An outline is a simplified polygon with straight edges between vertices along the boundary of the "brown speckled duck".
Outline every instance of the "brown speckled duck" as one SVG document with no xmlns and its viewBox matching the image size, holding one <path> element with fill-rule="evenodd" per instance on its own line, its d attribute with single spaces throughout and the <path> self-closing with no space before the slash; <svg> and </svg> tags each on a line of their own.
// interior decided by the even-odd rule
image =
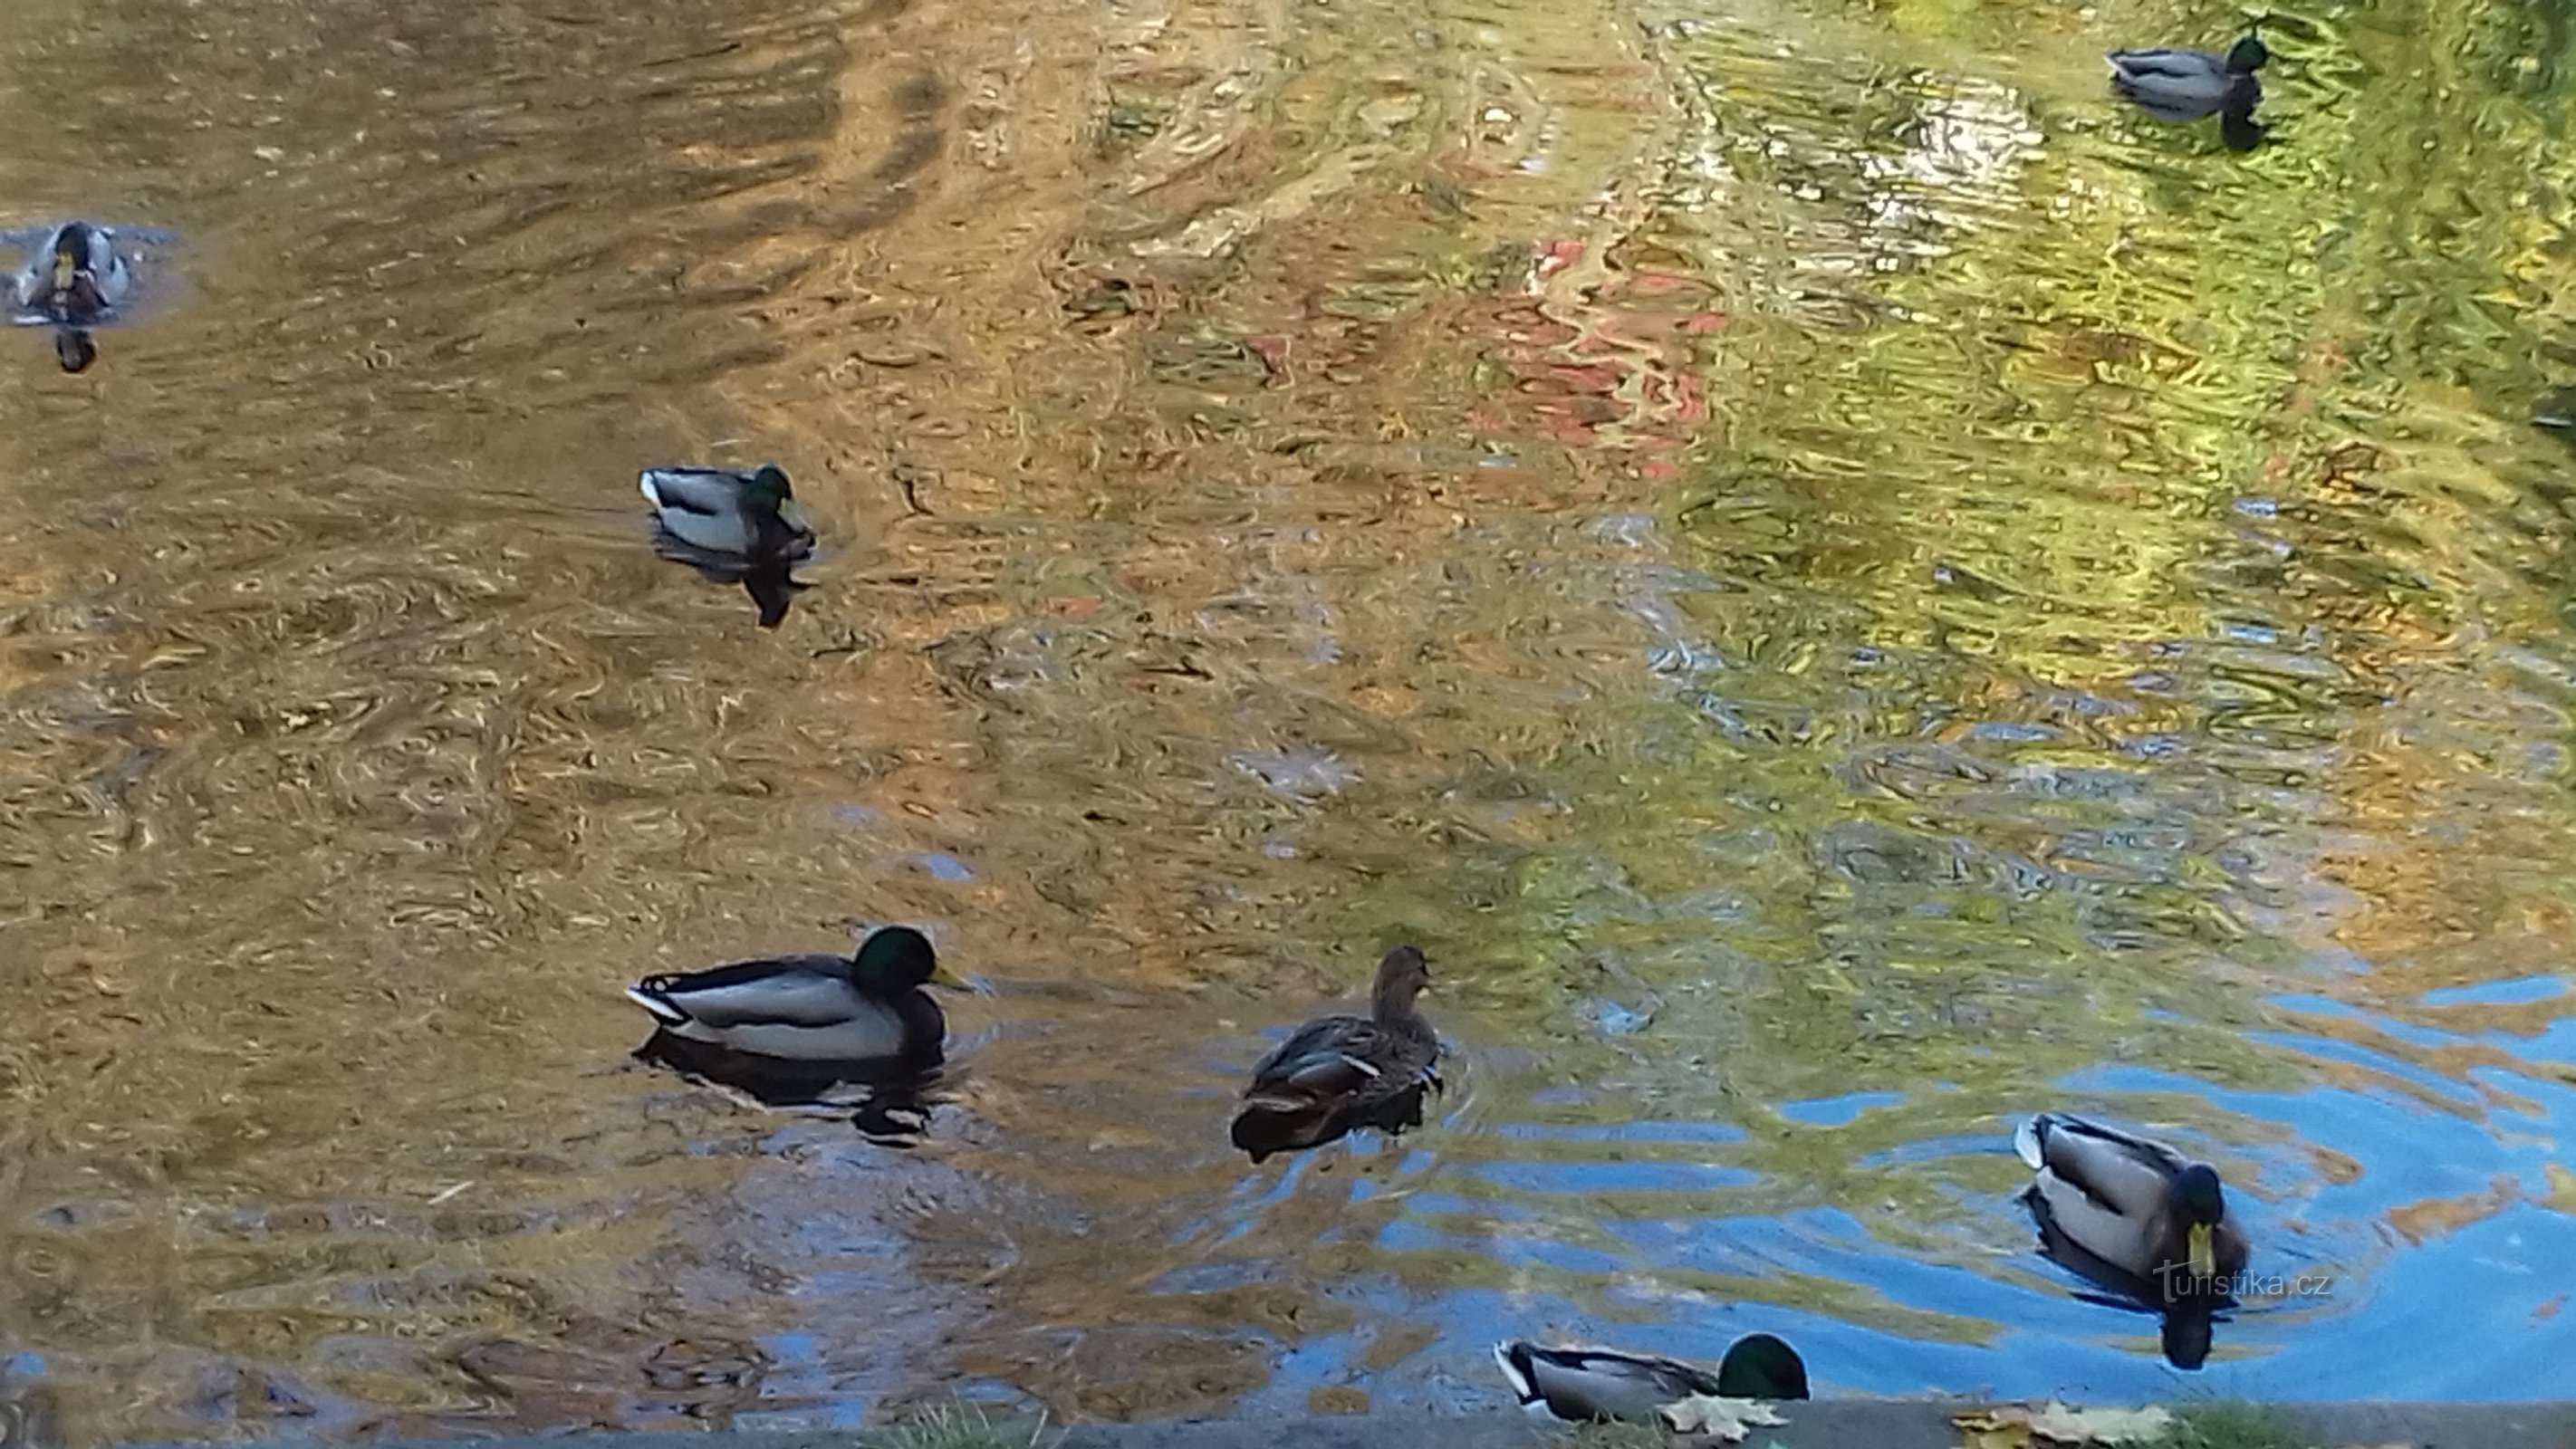
<svg viewBox="0 0 2576 1449">
<path fill-rule="evenodd" d="M 1257 1163 L 1272 1153 L 1316 1146 L 1361 1125 L 1395 1131 L 1418 1122 L 1422 1093 L 1438 1084 L 1433 1069 L 1440 1050 L 1436 1033 L 1415 1002 L 1431 982 L 1424 953 L 1410 944 L 1388 950 L 1377 969 L 1370 1016 L 1324 1015 L 1308 1021 L 1257 1063 L 1231 1127 L 1231 1141 Z"/>
</svg>

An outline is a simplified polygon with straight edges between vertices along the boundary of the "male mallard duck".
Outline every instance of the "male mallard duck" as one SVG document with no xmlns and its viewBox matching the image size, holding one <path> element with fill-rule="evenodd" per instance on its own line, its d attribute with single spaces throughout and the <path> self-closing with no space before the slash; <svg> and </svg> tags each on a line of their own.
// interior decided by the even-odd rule
<svg viewBox="0 0 2576 1449">
<path fill-rule="evenodd" d="M 956 984 L 939 966 L 931 943 L 919 930 L 889 925 L 870 933 L 852 958 L 810 953 L 745 961 L 696 972 L 650 977 L 626 989 L 627 996 L 654 1016 L 661 1030 L 679 1038 L 778 1061 L 861 1065 L 871 1063 L 935 1064 L 944 1046 L 945 1019 L 936 1002 L 920 989 L 925 983 Z"/>
<path fill-rule="evenodd" d="M 793 580 L 788 571 L 811 557 L 816 535 L 794 498 L 787 474 L 773 463 L 751 472 L 689 467 L 645 469 L 640 476 L 640 489 L 656 510 L 658 551 L 666 557 L 695 566 L 712 579 L 743 583 L 759 608 L 762 627 L 775 627 L 786 613 L 791 595 L 805 586 Z"/>
<path fill-rule="evenodd" d="M 131 267 L 116 247 L 114 231 L 75 219 L 46 234 L 11 283 L 12 320 L 27 324 L 52 326 L 59 364 L 66 372 L 81 372 L 94 361 L 98 350 L 87 328 L 111 320 L 131 288 Z"/>
<path fill-rule="evenodd" d="M 2064 1242 L 2148 1287 L 2164 1305 L 2227 1297 L 2227 1283 L 2245 1268 L 2250 1244 L 2239 1226 L 2227 1218 L 2220 1177 L 2208 1164 L 2192 1162 L 2167 1146 L 2063 1113 L 2040 1114 L 2015 1130 L 2015 1151 L 2037 1174 L 2023 1195 L 2046 1238 Z"/>
<path fill-rule="evenodd" d="M 2269 59 L 2269 51 L 2258 36 L 2249 32 L 2224 57 L 2195 49 L 2165 48 L 2114 51 L 2107 54 L 2117 91 L 2163 121 L 2184 122 L 2223 112 L 2239 117 L 2247 116 L 2262 97 L 2261 85 L 2255 74 Z"/>
<path fill-rule="evenodd" d="M 1731 1345 L 1714 1376 L 1698 1366 L 1672 1359 L 1590 1347 L 1542 1347 L 1522 1339 L 1496 1344 L 1493 1355 L 1525 1409 L 1543 1409 L 1561 1419 L 1578 1422 L 1612 1419 L 1655 1424 L 1659 1408 L 1699 1394 L 1744 1399 L 1803 1400 L 1810 1396 L 1804 1363 L 1790 1345 L 1770 1334 L 1751 1334 Z"/>
<path fill-rule="evenodd" d="M 83 327 L 103 321 L 124 299 L 131 286 L 131 268 L 116 248 L 113 230 L 76 220 L 65 223 L 48 234 L 14 279 L 13 305 L 30 319 Z"/>
<path fill-rule="evenodd" d="M 1416 997 L 1431 984 L 1426 960 L 1419 948 L 1401 944 L 1386 953 L 1376 971 L 1371 1016 L 1325 1015 L 1308 1021 L 1257 1063 L 1230 1131 L 1231 1141 L 1257 1164 L 1270 1153 L 1327 1143 L 1356 1126 L 1395 1127 L 1400 1119 L 1392 1117 L 1410 1103 L 1417 1123 L 1422 1090 L 1437 1085 L 1432 1069 L 1440 1049 L 1435 1031 L 1416 1006 Z"/>
</svg>

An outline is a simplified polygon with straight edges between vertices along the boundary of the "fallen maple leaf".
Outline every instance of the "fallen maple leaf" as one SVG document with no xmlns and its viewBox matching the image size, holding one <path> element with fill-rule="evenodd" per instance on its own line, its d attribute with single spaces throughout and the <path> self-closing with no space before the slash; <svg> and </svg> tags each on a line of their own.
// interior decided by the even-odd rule
<svg viewBox="0 0 2576 1449">
<path fill-rule="evenodd" d="M 2010 1405 L 1954 1418 L 1955 1425 L 1972 1436 L 1968 1441 L 1969 1449 L 2017 1449 L 2035 1439 L 2065 1445 L 2143 1443 L 2162 1437 L 2173 1425 L 2173 1415 L 2161 1408 L 2076 1410 L 2054 1400 L 2036 1408 Z"/>
<path fill-rule="evenodd" d="M 2172 1414 L 2163 1408 L 2074 1410 L 2054 1400 L 2033 1413 L 2030 1421 L 2034 1434 L 2071 1445 L 2092 1442 L 2111 1444 L 2151 1441 L 2165 1436 L 2175 1423 Z"/>
<path fill-rule="evenodd" d="M 1753 1426 L 1786 1424 L 1764 1401 L 1705 1395 L 1696 1395 L 1662 1406 L 1657 1412 L 1675 1433 L 1704 1436 L 1722 1444 L 1742 1441 Z"/>
</svg>

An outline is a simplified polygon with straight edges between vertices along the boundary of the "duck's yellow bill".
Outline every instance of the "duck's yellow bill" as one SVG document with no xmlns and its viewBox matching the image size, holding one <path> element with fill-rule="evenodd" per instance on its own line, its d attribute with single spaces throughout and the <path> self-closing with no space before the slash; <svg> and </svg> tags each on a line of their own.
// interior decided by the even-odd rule
<svg viewBox="0 0 2576 1449">
<path fill-rule="evenodd" d="M 2197 1278 L 2206 1279 L 2215 1275 L 2215 1264 L 2212 1227 L 2205 1224 L 2194 1224 L 2189 1228 L 2187 1249 L 2190 1272 Z"/>
<path fill-rule="evenodd" d="M 944 962 L 936 965 L 932 973 L 928 979 L 931 983 L 954 989 L 965 990 L 971 989 L 963 979 L 949 969 Z"/>
<path fill-rule="evenodd" d="M 790 527 L 800 531 L 811 532 L 812 528 L 806 514 L 799 504 L 793 499 L 781 500 L 778 510 L 779 517 Z"/>
</svg>

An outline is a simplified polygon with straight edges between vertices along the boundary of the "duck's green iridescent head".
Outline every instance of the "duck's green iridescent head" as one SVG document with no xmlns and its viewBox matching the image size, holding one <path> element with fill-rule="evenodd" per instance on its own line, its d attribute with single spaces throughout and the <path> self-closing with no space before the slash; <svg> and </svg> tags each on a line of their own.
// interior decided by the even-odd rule
<svg viewBox="0 0 2576 1449">
<path fill-rule="evenodd" d="M 2192 1164 L 2174 1177 L 2168 1189 L 2169 1210 L 2186 1225 L 2187 1261 L 2191 1272 L 2201 1279 L 2215 1274 L 2214 1229 L 2225 1215 L 2222 1187 L 2216 1172 L 2205 1164 Z"/>
<path fill-rule="evenodd" d="M 2225 1215 L 2222 1183 L 2215 1170 L 2206 1164 L 2192 1163 L 2174 1176 L 2169 1191 L 2173 1208 L 2186 1222 L 2213 1226 Z"/>
<path fill-rule="evenodd" d="M 914 989 L 931 982 L 953 986 L 961 984 L 939 966 L 932 944 L 924 934 L 910 926 L 884 926 L 871 933 L 857 950 L 851 976 L 862 991 L 874 994 L 891 994 Z"/>
<path fill-rule="evenodd" d="M 2257 34 L 2249 33 L 2237 41 L 2226 56 L 2225 65 L 2229 71 L 2241 74 L 2260 70 L 2269 60 L 2269 51 Z"/>
<path fill-rule="evenodd" d="M 800 506 L 795 503 L 788 475 L 776 464 L 768 462 L 751 474 L 745 485 L 745 500 L 755 511 L 773 513 L 792 528 L 810 532 L 810 526 Z"/>
<path fill-rule="evenodd" d="M 1773 1335 L 1756 1333 L 1741 1338 L 1730 1347 L 1718 1368 L 1719 1394 L 1726 1397 L 1800 1401 L 1809 1397 L 1807 1374 L 1801 1357 L 1784 1341 Z"/>
</svg>

